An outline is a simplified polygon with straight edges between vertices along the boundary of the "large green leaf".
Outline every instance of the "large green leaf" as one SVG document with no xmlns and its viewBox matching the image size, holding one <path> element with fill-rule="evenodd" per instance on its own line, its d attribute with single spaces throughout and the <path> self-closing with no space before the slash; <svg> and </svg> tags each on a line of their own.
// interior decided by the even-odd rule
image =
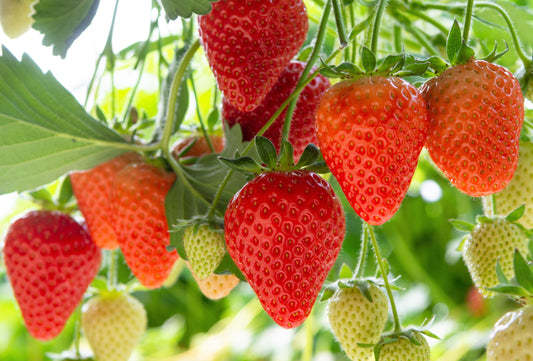
<svg viewBox="0 0 533 361">
<path fill-rule="evenodd" d="M 174 20 L 178 17 L 188 18 L 191 17 L 193 13 L 200 15 L 205 15 L 211 11 L 211 3 L 217 0 L 160 0 L 167 15 L 170 19 Z"/>
<path fill-rule="evenodd" d="M 59 84 L 51 73 L 43 74 L 36 64 L 25 54 L 19 62 L 6 48 L 2 48 L 2 55 L 0 59 L 0 194 L 37 188 L 54 180 L 71 170 L 89 168 L 126 152 L 124 140 L 117 134 L 89 115 L 70 93 Z"/>
<path fill-rule="evenodd" d="M 35 13 L 33 16 L 35 22 L 32 27 L 44 34 L 43 44 L 47 46 L 53 46 L 53 54 L 65 57 L 68 49 L 74 41 L 87 27 L 93 19 L 99 4 L 99 0 L 40 0 L 35 6 Z"/>
</svg>

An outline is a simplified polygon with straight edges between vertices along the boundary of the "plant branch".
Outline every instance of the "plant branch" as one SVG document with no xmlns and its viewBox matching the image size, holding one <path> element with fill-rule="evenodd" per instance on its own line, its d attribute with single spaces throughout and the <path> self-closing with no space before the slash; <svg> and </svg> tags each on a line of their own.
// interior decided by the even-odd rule
<svg viewBox="0 0 533 361">
<path fill-rule="evenodd" d="M 465 20 L 463 32 L 463 40 L 465 44 L 468 42 L 469 35 L 473 16 L 474 4 L 474 0 L 467 0 L 467 4 L 465 16 Z"/>
<path fill-rule="evenodd" d="M 339 0 L 331 0 L 333 7 L 335 17 L 335 21 L 337 26 L 337 30 L 341 47 L 344 48 L 347 46 L 347 40 L 345 28 L 345 23 L 343 18 L 343 14 Z M 326 8 L 329 4 L 329 0 L 327 5 L 326 3 Z"/>
<path fill-rule="evenodd" d="M 388 0 L 378 0 L 376 15 L 374 23 L 372 29 L 371 48 L 372 52 L 376 53 L 377 51 L 379 35 L 379 31 L 380 27 L 383 17 L 384 12 L 388 4 Z"/>
</svg>

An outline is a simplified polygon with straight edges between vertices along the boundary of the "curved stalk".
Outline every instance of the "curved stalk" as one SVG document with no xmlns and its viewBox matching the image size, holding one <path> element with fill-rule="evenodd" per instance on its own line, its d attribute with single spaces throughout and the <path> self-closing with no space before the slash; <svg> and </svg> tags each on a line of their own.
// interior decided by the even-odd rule
<svg viewBox="0 0 533 361">
<path fill-rule="evenodd" d="M 384 12 L 388 4 L 388 0 L 379 0 L 375 20 L 372 29 L 371 48 L 372 52 L 376 53 L 377 49 L 378 43 L 380 25 L 381 25 Z"/>
<path fill-rule="evenodd" d="M 474 5 L 474 0 L 468 0 L 466 9 L 465 18 L 463 37 L 463 40 L 465 44 L 468 42 L 469 34 L 472 22 L 473 13 Z"/>
</svg>

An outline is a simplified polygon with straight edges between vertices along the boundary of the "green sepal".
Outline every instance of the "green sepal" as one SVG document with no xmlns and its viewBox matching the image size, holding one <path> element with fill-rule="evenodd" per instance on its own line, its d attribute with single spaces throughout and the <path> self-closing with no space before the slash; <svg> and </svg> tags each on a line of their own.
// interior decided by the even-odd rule
<svg viewBox="0 0 533 361">
<path fill-rule="evenodd" d="M 207 126 L 209 130 L 213 130 L 220 118 L 220 112 L 217 107 L 214 107 L 207 117 Z"/>
<path fill-rule="evenodd" d="M 330 170 L 325 161 L 318 161 L 304 168 L 305 170 L 316 173 L 323 174 L 330 173 Z"/>
<path fill-rule="evenodd" d="M 353 277 L 353 273 L 349 266 L 348 265 L 344 263 L 341 267 L 340 271 L 339 272 L 339 278 L 344 279 L 350 279 Z"/>
<path fill-rule="evenodd" d="M 493 287 L 487 288 L 487 290 L 502 294 L 504 294 L 521 297 L 528 297 L 532 295 L 524 288 L 523 287 L 509 284 L 505 284 L 503 285 L 497 285 Z"/>
<path fill-rule="evenodd" d="M 248 282 L 247 281 L 245 277 L 241 271 L 230 257 L 229 253 L 225 253 L 224 257 L 217 268 L 214 272 L 216 274 L 230 274 L 230 273 L 234 275 L 242 281 Z"/>
<path fill-rule="evenodd" d="M 337 283 L 333 283 L 323 288 L 322 295 L 320 299 L 320 302 L 324 302 L 331 298 L 334 295 L 338 288 L 336 284 Z"/>
<path fill-rule="evenodd" d="M 509 49 L 509 47 L 506 41 L 504 41 L 505 45 L 505 49 L 501 52 L 497 52 L 497 43 L 495 40 L 495 44 L 493 49 L 489 54 L 482 58 L 482 60 L 484 60 L 488 62 L 493 62 L 497 60 L 507 53 Z"/>
<path fill-rule="evenodd" d="M 358 346 L 364 348 L 373 348 L 374 346 L 374 344 L 366 343 L 357 343 Z"/>
<path fill-rule="evenodd" d="M 365 46 L 362 47 L 361 56 L 362 64 L 364 69 L 366 73 L 370 73 L 374 71 L 376 67 L 376 63 L 377 63 L 375 54 L 368 48 Z"/>
<path fill-rule="evenodd" d="M 493 223 L 494 221 L 494 219 L 490 217 L 483 215 L 480 215 L 476 216 L 476 222 L 479 224 L 486 224 Z"/>
<path fill-rule="evenodd" d="M 373 302 L 373 300 L 372 296 L 370 292 L 370 283 L 365 281 L 359 281 L 355 282 L 355 284 L 360 290 L 364 297 L 371 302 Z"/>
<path fill-rule="evenodd" d="M 286 171 L 290 170 L 294 168 L 294 152 L 292 144 L 288 141 L 282 140 L 280 150 L 278 162 L 279 166 L 277 168 L 281 170 L 286 170 Z"/>
<path fill-rule="evenodd" d="M 381 63 L 378 67 L 376 71 L 378 73 L 395 73 L 395 72 L 403 67 L 405 60 L 405 55 L 406 54 L 402 53 L 401 54 L 393 55 L 388 55 Z"/>
<path fill-rule="evenodd" d="M 526 206 L 527 205 L 523 204 L 508 214 L 505 218 L 508 222 L 515 222 L 519 220 L 524 214 Z"/>
<path fill-rule="evenodd" d="M 496 267 L 496 274 L 499 284 L 503 285 L 507 285 L 510 284 L 510 281 L 509 281 L 504 273 L 498 258 L 496 264 L 495 269 Z"/>
<path fill-rule="evenodd" d="M 439 74 L 448 69 L 449 65 L 445 60 L 438 56 L 432 56 L 424 60 L 429 61 L 430 67 L 437 74 Z"/>
<path fill-rule="evenodd" d="M 317 160 L 320 156 L 320 151 L 313 143 L 307 145 L 300 157 L 295 167 L 297 169 L 301 169 L 312 164 L 317 161 Z"/>
<path fill-rule="evenodd" d="M 325 64 L 322 59 L 322 66 L 320 69 L 320 73 L 324 76 L 330 78 L 340 78 L 345 79 L 354 78 L 360 76 L 364 76 L 365 72 L 354 64 L 349 62 L 344 62 L 336 66 L 332 66 Z"/>
<path fill-rule="evenodd" d="M 475 225 L 465 221 L 457 219 L 451 219 L 449 221 L 453 227 L 460 231 L 468 232 L 468 233 L 472 232 L 475 227 Z"/>
<path fill-rule="evenodd" d="M 460 242 L 455 251 L 462 252 L 465 243 L 469 236 L 469 234 L 467 234 L 462 237 Z"/>
<path fill-rule="evenodd" d="M 71 181 L 70 176 L 66 176 L 62 181 L 58 191 L 57 194 L 57 202 L 60 208 L 62 208 L 66 206 L 74 197 Z"/>
<path fill-rule="evenodd" d="M 347 280 L 338 280 L 337 283 L 337 287 L 340 289 L 349 289 L 354 288 L 356 284 L 354 280 L 349 279 Z"/>
<path fill-rule="evenodd" d="M 262 173 L 265 169 L 251 157 L 241 157 L 233 159 L 220 157 L 218 159 L 232 169 L 238 171 L 246 173 L 258 174 Z"/>
<path fill-rule="evenodd" d="M 429 68 L 430 64 L 429 62 L 417 62 L 410 64 L 394 74 L 399 77 L 404 77 L 422 75 L 426 73 Z"/>
<path fill-rule="evenodd" d="M 447 46 L 446 50 L 448 59 L 452 65 L 463 64 L 467 62 L 471 58 L 474 56 L 474 50 L 466 44 L 462 37 L 461 30 L 459 24 L 456 19 L 448 36 L 447 42 Z"/>
<path fill-rule="evenodd" d="M 267 138 L 260 136 L 255 137 L 255 145 L 261 161 L 265 164 L 267 168 L 272 169 L 276 168 L 277 162 L 277 155 L 275 147 L 273 143 Z"/>
<path fill-rule="evenodd" d="M 533 270 L 532 266 L 527 263 L 527 262 L 518 250 L 515 250 L 514 255 L 513 261 L 515 276 L 518 284 L 528 291 L 531 294 L 533 294 Z"/>
</svg>

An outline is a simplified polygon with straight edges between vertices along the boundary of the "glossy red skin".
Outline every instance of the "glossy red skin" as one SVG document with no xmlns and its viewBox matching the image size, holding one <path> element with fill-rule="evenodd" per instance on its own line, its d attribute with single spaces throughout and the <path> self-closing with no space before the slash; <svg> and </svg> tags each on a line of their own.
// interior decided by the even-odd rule
<svg viewBox="0 0 533 361">
<path fill-rule="evenodd" d="M 4 257 L 8 276 L 28 331 L 36 340 L 47 341 L 53 339 L 62 331 L 67 321 L 80 302 L 86 290 L 98 271 L 101 261 L 101 252 L 92 240 L 88 232 L 70 216 L 60 212 L 39 210 L 29 212 L 11 224 L 5 238 Z"/>
<path fill-rule="evenodd" d="M 426 146 L 432 159 L 456 188 L 469 195 L 475 197 L 492 194 L 505 188 L 513 176 L 517 165 L 519 149 L 519 138 L 524 118 L 524 101 L 518 80 L 504 67 L 481 60 L 472 60 L 467 63 L 451 67 L 425 84 L 421 89 L 428 106 L 430 129 Z"/>
<path fill-rule="evenodd" d="M 70 175 L 73 192 L 75 196 L 80 210 L 83 215 L 92 238 L 98 247 L 110 250 L 118 248 L 118 240 L 111 222 L 112 218 L 110 200 L 113 181 L 116 174 L 128 165 L 134 163 L 142 162 L 142 157 L 138 154 L 130 151 L 107 162 L 101 164 L 89 170 L 81 172 L 72 172 Z"/>
<path fill-rule="evenodd" d="M 212 11 L 207 15 L 199 16 L 198 21 L 200 38 L 209 63 L 217 81 L 218 86 L 224 95 L 234 106 L 243 111 L 250 111 L 256 108 L 266 96 L 289 61 L 297 54 L 307 35 L 308 25 L 307 10 L 302 0 L 276 0 L 272 1 L 256 0 L 220 0 L 212 4 Z"/>
<path fill-rule="evenodd" d="M 273 172 L 262 173 L 243 187 L 232 199 L 225 214 L 225 236 L 228 252 L 255 292 L 263 307 L 276 323 L 285 328 L 297 327 L 307 318 L 329 271 L 335 262 L 341 247 L 345 232 L 345 219 L 342 206 L 329 184 L 317 174 L 303 171 Z"/>
<path fill-rule="evenodd" d="M 244 141 L 251 141 L 255 136 L 287 99 L 294 90 L 299 79 L 305 67 L 305 63 L 297 61 L 291 61 L 261 104 L 251 112 L 242 112 L 232 105 L 227 98 L 223 98 L 222 109 L 223 118 L 231 128 L 236 124 L 240 124 Z M 305 148 L 310 143 L 317 145 L 315 113 L 323 93 L 331 86 L 329 80 L 322 75 L 318 75 L 302 90 L 293 113 L 289 136 L 289 140 L 293 146 L 295 161 L 297 161 Z M 280 149 L 283 126 L 287 113 L 285 109 L 263 135 L 274 143 L 278 153 Z"/>
<path fill-rule="evenodd" d="M 166 248 L 170 243 L 170 237 L 165 210 L 165 199 L 176 178 L 175 173 L 167 172 L 149 164 L 134 164 L 127 167 L 117 174 L 114 181 L 112 193 L 112 203 L 114 227 L 118 237 L 120 248 L 129 267 L 141 284 L 148 288 L 152 289 L 160 287 L 168 277 L 174 264 L 178 258 L 176 250 L 168 252 Z"/>
<path fill-rule="evenodd" d="M 381 225 L 390 219 L 398 209 L 408 189 L 417 165 L 419 155 L 425 143 L 428 127 L 426 104 L 416 88 L 401 78 L 373 76 L 350 80 L 342 81 L 334 85 L 324 94 L 317 113 L 317 133 L 319 145 L 325 160 L 332 173 L 338 181 L 350 204 L 361 218 L 372 225 Z"/>
</svg>

